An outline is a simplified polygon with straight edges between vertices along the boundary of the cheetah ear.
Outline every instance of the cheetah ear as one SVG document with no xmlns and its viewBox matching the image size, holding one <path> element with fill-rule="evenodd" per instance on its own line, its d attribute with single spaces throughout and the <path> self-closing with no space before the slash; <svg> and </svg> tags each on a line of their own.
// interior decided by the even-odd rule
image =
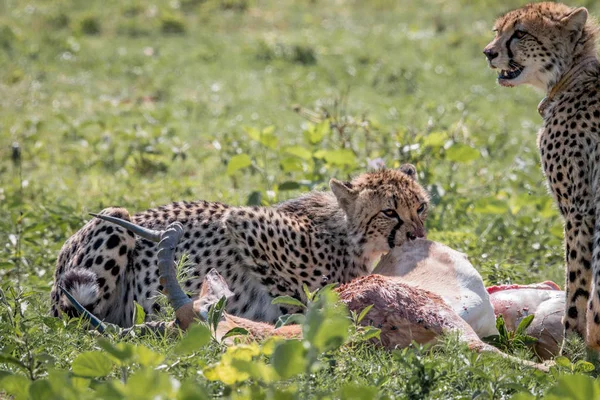
<svg viewBox="0 0 600 400">
<path fill-rule="evenodd" d="M 572 12 L 568 15 L 564 17 L 560 21 L 567 30 L 571 32 L 571 39 L 574 43 L 580 38 L 588 18 L 588 10 L 584 7 L 579 7 Z"/>
<path fill-rule="evenodd" d="M 333 193 L 337 199 L 339 204 L 344 211 L 348 213 L 355 200 L 358 195 L 358 191 L 351 186 L 353 185 L 349 182 L 343 182 L 336 179 L 332 178 L 329 183 L 331 189 Z"/>
<path fill-rule="evenodd" d="M 400 171 L 407 175 L 411 178 L 416 181 L 417 179 L 417 172 L 415 166 L 411 164 L 407 163 L 408 164 L 402 164 L 399 168 Z"/>
</svg>

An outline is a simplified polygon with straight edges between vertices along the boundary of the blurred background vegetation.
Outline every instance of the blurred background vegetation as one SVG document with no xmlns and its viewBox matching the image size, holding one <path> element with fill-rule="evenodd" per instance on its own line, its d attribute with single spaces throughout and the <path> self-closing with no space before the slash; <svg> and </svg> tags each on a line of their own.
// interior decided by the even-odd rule
<svg viewBox="0 0 600 400">
<path fill-rule="evenodd" d="M 553 279 L 562 284 L 561 222 L 544 185 L 535 144 L 540 119 L 535 107 L 542 95 L 524 87 L 510 90 L 496 86 L 494 73 L 488 69 L 480 51 L 492 36 L 490 29 L 495 17 L 520 2 L 466 1 L 254 1 L 246 0 L 98 1 L 4 1 L 0 5 L 0 224 L 1 274 L 15 278 L 16 266 L 23 266 L 22 273 L 38 276 L 31 282 L 47 289 L 57 252 L 64 240 L 88 218 L 86 213 L 116 204 L 137 211 L 178 199 L 203 199 L 239 204 L 271 204 L 314 187 L 324 188 L 329 177 L 345 178 L 382 162 L 391 167 L 410 161 L 418 167 L 421 181 L 430 189 L 435 207 L 428 222 L 430 237 L 467 252 L 489 283 Z M 588 1 L 592 14 L 599 8 Z"/>
<path fill-rule="evenodd" d="M 330 177 L 344 178 L 384 163 L 391 168 L 405 162 L 416 164 L 421 182 L 431 191 L 433 206 L 427 225 L 430 237 L 467 253 L 488 284 L 550 280 L 563 284 L 562 224 L 545 186 L 536 146 L 536 132 L 542 121 L 535 108 L 543 95 L 525 87 L 509 90 L 498 86 L 481 53 L 491 36 L 494 18 L 524 2 L 504 1 L 426 0 L 422 1 L 362 0 L 105 0 L 1 0 L 0 11 L 0 281 L 31 290 L 33 310 L 45 313 L 56 256 L 64 241 L 89 218 L 87 214 L 111 205 L 123 206 L 134 212 L 176 200 L 202 199 L 237 204 L 273 204 L 314 188 L 324 189 Z M 582 1 L 592 14 L 600 15 L 598 2 Z"/>
</svg>

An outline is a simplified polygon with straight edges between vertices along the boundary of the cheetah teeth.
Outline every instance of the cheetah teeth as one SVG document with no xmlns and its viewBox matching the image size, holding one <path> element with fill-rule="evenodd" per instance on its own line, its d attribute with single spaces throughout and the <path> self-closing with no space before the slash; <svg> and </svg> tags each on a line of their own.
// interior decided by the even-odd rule
<svg viewBox="0 0 600 400">
<path fill-rule="evenodd" d="M 511 70 L 501 70 L 498 76 L 499 79 L 514 79 L 520 75 L 522 71 L 522 69 L 515 69 Z"/>
</svg>

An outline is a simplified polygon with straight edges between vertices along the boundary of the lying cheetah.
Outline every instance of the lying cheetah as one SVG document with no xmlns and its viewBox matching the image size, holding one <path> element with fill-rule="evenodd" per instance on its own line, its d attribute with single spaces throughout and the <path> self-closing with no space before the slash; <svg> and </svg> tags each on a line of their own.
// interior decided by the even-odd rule
<svg viewBox="0 0 600 400">
<path fill-rule="evenodd" d="M 190 293 L 199 293 L 204 275 L 213 267 L 218 271 L 235 294 L 228 302 L 228 310 L 231 314 L 257 321 L 273 321 L 292 310 L 286 307 L 270 304 L 275 296 L 288 295 L 305 302 L 303 283 L 313 290 L 333 282 L 345 283 L 356 277 L 367 274 L 378 257 L 409 240 L 425 237 L 424 221 L 428 210 L 428 194 L 416 181 L 416 171 L 412 165 L 406 163 L 399 170 L 387 169 L 362 174 L 350 182 L 330 181 L 331 192 L 311 192 L 299 198 L 284 202 L 275 207 L 231 207 L 220 203 L 198 202 L 178 202 L 130 216 L 123 208 L 107 208 L 100 213 L 132 221 L 141 226 L 153 229 L 163 229 L 172 222 L 179 221 L 184 227 L 184 235 L 175 252 L 176 260 L 187 252 L 193 273 L 184 281 L 184 288 Z M 162 290 L 158 277 L 156 245 L 148 240 L 136 238 L 132 232 L 99 219 L 93 219 L 67 241 L 60 252 L 51 297 L 53 315 L 76 314 L 70 303 L 58 290 L 62 285 L 87 309 L 102 320 L 127 327 L 132 325 L 134 300 L 142 305 L 147 314 L 157 310 L 156 295 Z"/>
<path fill-rule="evenodd" d="M 538 141 L 544 171 L 555 200 L 565 221 L 565 244 L 567 271 L 566 288 L 567 301 L 564 319 L 565 333 L 575 332 L 585 338 L 589 347 L 600 349 L 600 207 L 600 69 L 595 46 L 598 30 L 597 24 L 590 18 L 585 8 L 572 8 L 558 3 L 535 3 L 510 12 L 498 19 L 495 24 L 496 37 L 484 50 L 490 66 L 499 69 L 498 81 L 503 87 L 529 84 L 544 90 L 547 94 L 537 108 L 545 123 L 539 134 Z"/>
</svg>

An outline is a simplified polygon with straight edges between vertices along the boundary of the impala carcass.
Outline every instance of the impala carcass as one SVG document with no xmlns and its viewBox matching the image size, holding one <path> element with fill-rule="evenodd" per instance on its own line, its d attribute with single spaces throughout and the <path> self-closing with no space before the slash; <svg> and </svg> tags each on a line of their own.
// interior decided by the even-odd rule
<svg viewBox="0 0 600 400">
<path fill-rule="evenodd" d="M 547 371 L 547 366 L 533 363 L 504 354 L 494 347 L 483 342 L 467 322 L 460 317 L 439 295 L 402 281 L 401 278 L 373 274 L 358 278 L 336 289 L 342 302 L 346 304 L 349 310 L 360 312 L 368 306 L 373 305 L 362 323 L 381 328 L 380 343 L 387 348 L 405 347 L 414 341 L 421 344 L 432 343 L 442 334 L 454 331 L 472 350 L 492 352 L 519 363 Z M 165 294 L 175 310 L 177 321 L 180 328 L 185 329 L 196 320 L 206 318 L 209 307 L 221 297 L 231 295 L 224 281 L 215 270 L 205 276 L 199 297 L 190 300 L 185 294 L 177 281 L 173 253 L 176 245 L 183 231 L 179 223 L 172 224 L 164 231 L 153 231 L 133 225 L 129 222 L 105 216 L 97 216 L 118 224 L 149 240 L 159 241 L 159 268 L 161 281 Z M 217 329 L 217 337 L 235 327 L 244 327 L 255 339 L 271 336 L 297 337 L 301 336 L 301 327 L 296 325 L 285 326 L 278 329 L 271 325 L 252 321 L 224 313 L 223 318 Z"/>
<path fill-rule="evenodd" d="M 507 329 L 513 331 L 526 316 L 533 314 L 534 319 L 525 332 L 537 340 L 533 345 L 533 350 L 542 359 L 548 359 L 558 354 L 564 337 L 564 326 L 562 322 L 566 300 L 565 292 L 561 290 L 554 282 L 548 281 L 539 284 L 523 285 L 507 285 L 493 286 L 487 288 L 494 311 L 496 315 L 503 315 Z"/>
<path fill-rule="evenodd" d="M 469 261 L 466 255 L 439 243 L 427 240 L 417 240 L 392 250 L 382 258 L 373 273 L 394 277 L 401 277 L 402 281 L 437 294 L 442 297 L 455 312 L 472 327 L 479 337 L 483 337 L 498 334 L 495 324 L 496 318 L 481 276 Z"/>
<path fill-rule="evenodd" d="M 426 240 L 416 240 L 395 249 L 383 257 L 373 272 L 392 277 L 400 277 L 402 281 L 437 294 L 463 319 L 467 322 L 481 338 L 498 334 L 496 327 L 496 317 L 502 314 L 508 330 L 514 331 L 525 316 L 534 314 L 534 319 L 525 332 L 537 340 L 533 347 L 534 352 L 542 359 L 547 359 L 558 354 L 563 337 L 563 326 L 561 321 L 565 302 L 565 293 L 554 283 L 549 281 L 537 284 L 523 285 L 500 285 L 486 288 L 481 276 L 469 261 L 466 255 L 439 243 Z"/>
</svg>

